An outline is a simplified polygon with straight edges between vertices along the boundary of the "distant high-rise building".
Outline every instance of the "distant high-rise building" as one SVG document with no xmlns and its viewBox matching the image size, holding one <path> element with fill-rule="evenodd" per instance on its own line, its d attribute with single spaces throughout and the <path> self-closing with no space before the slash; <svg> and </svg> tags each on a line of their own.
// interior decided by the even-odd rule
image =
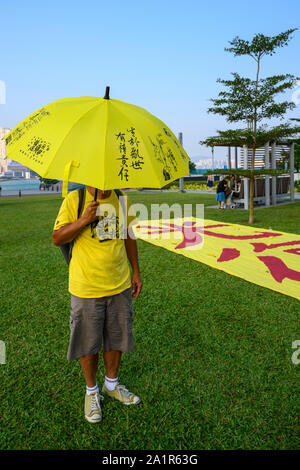
<svg viewBox="0 0 300 470">
<path fill-rule="evenodd" d="M 265 147 L 258 147 L 257 149 L 256 147 L 255 157 L 254 168 L 257 169 L 264 168 L 265 166 Z M 275 149 L 276 161 L 279 161 L 282 157 L 282 155 L 281 155 L 283 151 L 288 152 L 290 148 L 286 145 L 276 145 Z M 252 148 L 248 148 L 247 151 L 247 165 L 249 169 L 251 168 L 252 152 Z M 240 157 L 241 159 L 240 164 L 243 169 L 244 165 L 244 151 L 243 147 L 241 147 L 240 152 Z M 269 162 L 271 162 L 271 144 L 269 147 Z"/>
<path fill-rule="evenodd" d="M 5 142 L 2 138 L 9 133 L 11 129 L 7 128 L 0 128 L 0 176 L 4 177 L 8 177 L 27 178 L 38 176 L 36 173 L 29 169 L 25 166 L 10 159 L 6 158 L 6 147 Z"/>
<path fill-rule="evenodd" d="M 212 159 L 202 159 L 196 162 L 196 167 L 200 169 L 207 169 L 211 170 L 213 167 Z M 225 165 L 227 168 L 228 163 L 228 159 L 224 159 L 220 160 L 216 159 L 214 161 L 214 169 L 224 169 Z M 234 168 L 234 161 L 235 160 L 231 159 L 232 168 Z"/>
<path fill-rule="evenodd" d="M 0 128 L 0 173 L 6 171 L 7 171 L 7 163 L 8 163 L 6 159 L 6 146 L 4 141 L 2 138 L 11 130 L 8 128 Z"/>
</svg>

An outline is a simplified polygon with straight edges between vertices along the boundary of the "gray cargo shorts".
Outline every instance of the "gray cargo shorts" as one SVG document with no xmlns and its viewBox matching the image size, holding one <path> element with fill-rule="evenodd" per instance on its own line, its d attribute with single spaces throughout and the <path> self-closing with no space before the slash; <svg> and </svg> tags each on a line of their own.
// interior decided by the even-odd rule
<svg viewBox="0 0 300 470">
<path fill-rule="evenodd" d="M 126 353 L 131 352 L 134 348 L 134 339 L 132 329 L 133 310 L 131 296 L 131 288 L 129 288 L 118 294 L 110 296 L 98 298 L 83 298 L 71 295 L 70 334 L 70 338 L 67 359 L 69 360 L 87 355 L 95 354 L 101 350 L 103 341 L 103 351 L 116 350 Z"/>
</svg>

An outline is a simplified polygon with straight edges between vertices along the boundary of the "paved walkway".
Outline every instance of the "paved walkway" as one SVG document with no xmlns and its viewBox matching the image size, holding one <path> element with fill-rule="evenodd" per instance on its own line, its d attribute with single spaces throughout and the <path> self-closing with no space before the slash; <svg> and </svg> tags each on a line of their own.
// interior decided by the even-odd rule
<svg viewBox="0 0 300 470">
<path fill-rule="evenodd" d="M 138 191 L 142 193 L 151 193 L 164 192 L 169 193 L 171 192 L 176 193 L 180 192 L 179 189 L 170 190 L 158 189 L 146 189 L 140 190 L 136 189 L 135 191 Z M 207 190 L 184 190 L 184 193 L 193 193 L 212 194 L 216 194 L 216 190 L 209 191 Z"/>
<path fill-rule="evenodd" d="M 45 190 L 21 190 L 21 197 L 25 196 L 44 195 L 61 195 L 61 192 L 51 191 L 53 190 Z M 214 194 L 217 192 L 214 190 L 210 191 L 206 190 L 185 190 L 185 193 L 198 194 L 196 193 L 203 194 Z M 153 190 L 146 190 L 146 189 L 139 192 L 144 193 L 158 193 L 162 192 L 165 193 L 174 192 L 178 194 L 179 190 L 159 190 L 161 189 Z M 3 191 L 3 189 L 0 197 L 19 197 L 19 191 Z M 279 202 L 277 205 L 289 204 L 291 202 L 289 200 L 285 200 L 287 201 Z M 295 200 L 300 200 L 300 193 L 295 193 Z M 218 205 L 212 205 L 210 206 L 206 206 L 206 208 L 218 208 Z M 263 205 L 261 205 L 254 208 L 257 209 L 267 207 Z"/>
<path fill-rule="evenodd" d="M 21 197 L 26 196 L 46 195 L 48 195 L 61 194 L 61 193 L 54 191 L 50 190 L 50 191 L 45 190 L 47 191 L 41 190 L 41 191 L 37 189 L 38 190 L 21 190 Z M 2 190 L 0 198 L 3 197 L 19 197 L 19 191 L 4 191 Z"/>
<path fill-rule="evenodd" d="M 291 204 L 290 198 L 286 200 L 277 202 L 276 206 L 286 205 L 287 204 Z M 272 205 L 268 206 L 264 205 L 258 205 L 253 207 L 255 208 L 253 209 L 260 209 L 268 207 L 276 207 Z M 299 199 L 300 201 L 300 193 L 295 193 L 295 201 L 296 203 Z M 209 208 L 218 209 L 218 205 L 213 205 L 204 207 Z M 230 208 L 226 208 L 226 210 L 228 209 Z M 234 210 L 233 208 L 232 210 Z"/>
<path fill-rule="evenodd" d="M 61 192 L 58 192 L 50 190 L 45 190 L 47 191 L 37 189 L 35 190 L 21 190 L 21 196 L 43 195 L 57 194 L 61 194 Z M 177 190 L 161 190 L 159 189 L 147 190 L 146 189 L 138 192 L 143 193 L 157 193 L 164 192 L 168 193 L 172 192 L 177 193 L 181 191 Z M 12 197 L 19 196 L 19 191 L 6 191 L 2 190 L 2 194 L 1 197 Z M 197 190 L 186 190 L 183 192 L 188 193 L 192 193 L 211 194 L 215 194 L 215 191 Z M 139 190 L 134 190 L 137 191 Z"/>
</svg>

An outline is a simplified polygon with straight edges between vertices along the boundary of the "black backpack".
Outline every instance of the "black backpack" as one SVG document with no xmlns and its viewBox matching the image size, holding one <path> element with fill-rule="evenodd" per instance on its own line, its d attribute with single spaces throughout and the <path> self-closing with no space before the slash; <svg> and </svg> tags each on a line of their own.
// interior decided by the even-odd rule
<svg viewBox="0 0 300 470">
<path fill-rule="evenodd" d="M 59 247 L 64 257 L 67 264 L 69 265 L 71 260 L 72 254 L 72 250 L 74 245 L 75 239 L 65 244 L 64 244 Z M 81 217 L 84 206 L 85 201 L 86 189 L 85 187 L 80 187 L 78 190 L 79 196 L 79 200 L 77 218 L 78 219 Z M 114 190 L 118 198 L 119 199 L 122 194 L 120 190 Z M 126 209 L 122 206 L 124 213 Z"/>
</svg>

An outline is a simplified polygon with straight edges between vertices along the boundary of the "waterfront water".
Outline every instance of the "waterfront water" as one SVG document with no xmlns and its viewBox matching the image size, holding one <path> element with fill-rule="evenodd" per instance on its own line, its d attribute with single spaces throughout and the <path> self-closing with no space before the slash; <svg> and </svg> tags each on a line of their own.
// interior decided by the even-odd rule
<svg viewBox="0 0 300 470">
<path fill-rule="evenodd" d="M 38 179 L 21 179 L 1 180 L 0 178 L 0 188 L 1 186 L 3 192 L 11 191 L 28 190 L 38 190 L 40 186 L 40 180 Z"/>
</svg>

